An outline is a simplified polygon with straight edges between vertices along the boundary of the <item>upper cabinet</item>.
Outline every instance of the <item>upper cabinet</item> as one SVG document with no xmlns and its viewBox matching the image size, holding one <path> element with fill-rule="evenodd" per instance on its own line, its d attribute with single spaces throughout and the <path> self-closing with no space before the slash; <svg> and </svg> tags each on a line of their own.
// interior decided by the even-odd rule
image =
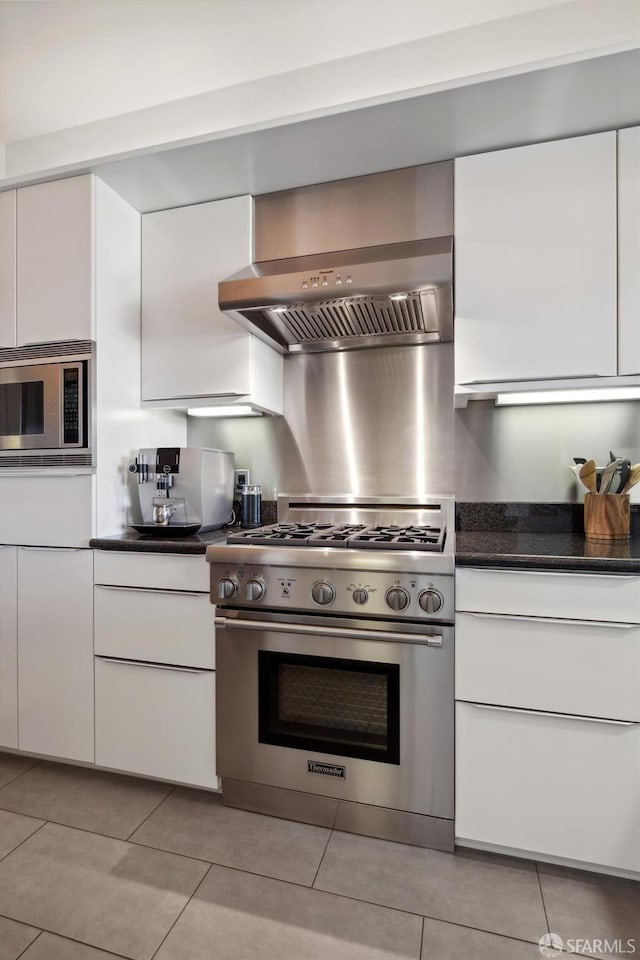
<svg viewBox="0 0 640 960">
<path fill-rule="evenodd" d="M 640 375 L 640 126 L 619 131 L 618 136 L 618 245 L 619 267 L 619 331 L 618 354 L 619 374 L 624 375 Z"/>
<path fill-rule="evenodd" d="M 11 190 L 0 194 L 0 348 L 14 347 L 16 343 L 16 190 Z"/>
<path fill-rule="evenodd" d="M 22 188 L 17 191 L 17 345 L 63 340 L 94 340 L 93 277 L 94 249 L 94 184 L 91 174 Z"/>
<path fill-rule="evenodd" d="M 617 375 L 616 132 L 607 133 L 521 147 L 458 159 L 455 166 L 455 271 L 456 282 L 455 359 L 456 381 L 458 385 Z M 635 231 L 635 264 L 638 260 L 640 188 L 637 170 L 640 145 L 637 135 L 627 146 L 637 159 L 625 161 L 635 167 L 636 215 L 628 235 Z M 635 342 L 636 364 L 640 354 L 640 335 L 636 321 Z M 640 283 L 636 266 L 636 318 Z"/>
<path fill-rule="evenodd" d="M 174 406 L 195 406 L 198 402 L 250 404 L 259 409 L 274 413 L 282 413 L 282 358 L 220 311 L 218 305 L 218 282 L 245 267 L 252 261 L 252 197 L 244 196 L 143 215 L 142 241 L 142 400 L 169 403 Z"/>
</svg>

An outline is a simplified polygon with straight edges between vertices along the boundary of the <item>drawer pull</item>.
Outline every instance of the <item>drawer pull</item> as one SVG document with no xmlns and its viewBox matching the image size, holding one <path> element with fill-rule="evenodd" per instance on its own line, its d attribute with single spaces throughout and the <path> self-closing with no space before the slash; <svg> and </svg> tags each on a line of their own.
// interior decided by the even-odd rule
<svg viewBox="0 0 640 960">
<path fill-rule="evenodd" d="M 91 548 L 78 548 L 55 546 L 28 546 L 20 545 L 18 549 L 33 552 L 57 552 L 61 551 L 72 552 L 80 552 L 80 550 L 88 550 Z"/>
<path fill-rule="evenodd" d="M 144 661 L 131 660 L 124 658 L 111 657 L 98 655 L 96 659 L 109 663 L 129 665 L 130 666 L 141 667 L 193 674 L 200 674 L 213 673 L 216 672 L 212 670 L 178 666 Z"/>
<path fill-rule="evenodd" d="M 176 589 L 157 588 L 96 584 L 96 589 L 120 592 L 133 592 L 151 595 L 163 594 L 169 596 L 174 596 L 177 594 L 181 596 L 204 597 L 208 597 L 208 593 L 204 591 L 191 591 Z"/>
<path fill-rule="evenodd" d="M 529 616 L 522 616 L 514 614 L 505 614 L 483 613 L 463 611 L 457 611 L 476 618 L 485 619 L 495 619 L 513 621 L 520 621 L 544 624 L 576 625 L 581 626 L 620 629 L 632 629 L 636 628 L 640 629 L 640 624 L 623 622 L 598 621 L 590 620 L 580 620 L 569 618 L 552 618 Z"/>
<path fill-rule="evenodd" d="M 602 718 L 581 716 L 569 714 L 521 708 L 507 707 L 487 704 L 471 703 L 470 705 L 477 709 L 548 717 L 612 725 L 627 727 L 635 726 L 637 722 L 631 721 L 624 721 Z"/>
<path fill-rule="evenodd" d="M 498 572 L 502 574 L 523 574 L 527 576 L 542 576 L 579 578 L 580 579 L 597 577 L 609 580 L 627 580 L 639 579 L 639 575 L 634 573 L 624 574 L 614 574 L 602 571 L 598 572 L 592 571 L 569 571 L 547 570 L 536 570 L 525 568 L 514 568 L 493 567 L 489 568 L 484 568 L 482 572 L 487 569 Z"/>
</svg>

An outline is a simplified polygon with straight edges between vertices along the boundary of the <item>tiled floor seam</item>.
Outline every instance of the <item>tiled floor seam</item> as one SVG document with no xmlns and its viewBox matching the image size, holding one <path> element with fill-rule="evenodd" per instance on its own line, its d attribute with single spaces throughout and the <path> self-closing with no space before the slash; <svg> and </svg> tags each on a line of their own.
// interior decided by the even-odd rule
<svg viewBox="0 0 640 960">
<path fill-rule="evenodd" d="M 1 787 L 0 786 L 0 791 L 14 782 L 19 779 L 27 773 L 34 769 L 37 765 L 41 763 L 41 760 L 36 760 L 33 764 L 25 769 L 9 780 L 3 783 Z M 20 757 L 20 754 L 15 755 Z"/>
<path fill-rule="evenodd" d="M 425 919 L 423 915 L 421 926 L 420 945 L 419 947 L 418 960 L 421 960 L 423 951 L 424 937 L 425 923 Z"/>
<path fill-rule="evenodd" d="M 46 825 L 48 821 L 44 821 L 31 833 L 7 853 L 2 857 L 0 857 L 0 864 L 10 856 L 24 844 L 28 840 L 40 831 Z M 33 818 L 33 817 L 29 819 L 42 819 L 40 818 Z M 25 814 L 25 818 L 28 818 Z"/>
<path fill-rule="evenodd" d="M 147 821 L 162 805 L 174 792 L 177 786 L 173 785 L 169 791 L 140 823 L 132 830 L 130 835 L 126 838 L 127 842 L 139 828 L 140 829 Z"/>
<path fill-rule="evenodd" d="M 95 944 L 72 937 L 67 934 L 62 934 L 58 931 L 43 927 L 39 927 L 21 920 L 17 920 L 0 913 L 0 918 L 10 920 L 27 926 L 31 926 L 39 930 L 38 934 L 24 949 L 15 960 L 20 960 L 42 935 L 44 933 L 87 947 L 105 952 L 118 960 L 134 960 L 129 956 L 117 953 L 112 950 L 108 950 L 104 951 L 102 947 L 97 947 Z"/>
<path fill-rule="evenodd" d="M 151 960 L 155 958 L 161 949 L 185 911 L 197 893 L 210 871 L 213 864 L 210 864 L 209 867 L 178 915 L 173 922 L 158 947 L 151 956 Z"/>
<path fill-rule="evenodd" d="M 535 866 L 537 879 L 544 913 L 548 933 L 551 933 L 551 931 L 547 909 L 543 891 L 541 878 L 540 873 L 539 866 L 537 862 L 535 862 Z"/>
<path fill-rule="evenodd" d="M 332 836 L 333 836 L 333 830 L 329 830 L 329 835 L 326 842 L 317 868 L 315 872 L 311 887 L 315 889 L 315 883 L 319 873 L 321 867 Z"/>
<path fill-rule="evenodd" d="M 34 939 L 19 953 L 15 960 L 20 960 L 20 958 L 24 956 L 27 951 L 32 947 L 41 936 L 44 930 L 40 929 L 38 933 Z"/>
</svg>

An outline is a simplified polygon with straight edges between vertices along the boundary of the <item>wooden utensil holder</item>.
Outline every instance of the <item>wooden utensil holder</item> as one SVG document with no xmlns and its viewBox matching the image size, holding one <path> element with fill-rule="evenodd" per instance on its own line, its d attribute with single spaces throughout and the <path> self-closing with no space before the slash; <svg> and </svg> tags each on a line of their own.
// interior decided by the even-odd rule
<svg viewBox="0 0 640 960">
<path fill-rule="evenodd" d="M 596 494 L 586 493 L 584 504 L 584 517 L 585 537 L 590 540 L 625 540 L 629 538 L 630 532 L 630 498 L 628 494 Z"/>
</svg>

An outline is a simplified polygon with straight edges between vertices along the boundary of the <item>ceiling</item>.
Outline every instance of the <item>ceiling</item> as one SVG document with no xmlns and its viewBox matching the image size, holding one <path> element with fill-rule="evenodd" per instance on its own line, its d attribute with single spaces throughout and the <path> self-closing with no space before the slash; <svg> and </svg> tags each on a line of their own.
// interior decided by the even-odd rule
<svg viewBox="0 0 640 960">
<path fill-rule="evenodd" d="M 219 89 L 382 48 L 540 9 L 563 5 L 562 0 L 416 0 L 167 0 L 0 0 L 0 141 L 11 143 Z"/>
</svg>

